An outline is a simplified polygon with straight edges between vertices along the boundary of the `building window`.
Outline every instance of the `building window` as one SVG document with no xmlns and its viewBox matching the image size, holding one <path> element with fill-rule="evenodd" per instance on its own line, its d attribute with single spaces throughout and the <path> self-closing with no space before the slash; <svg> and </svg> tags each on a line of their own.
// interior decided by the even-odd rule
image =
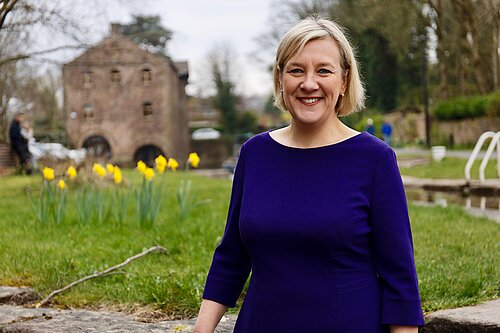
<svg viewBox="0 0 500 333">
<path fill-rule="evenodd" d="M 83 113 L 84 119 L 87 119 L 94 118 L 94 108 L 92 104 L 88 103 L 83 105 Z"/>
<path fill-rule="evenodd" d="M 145 69 L 142 70 L 142 74 L 143 84 L 145 86 L 149 86 L 151 85 L 152 77 L 152 73 L 150 69 L 145 68 Z"/>
<path fill-rule="evenodd" d="M 121 81 L 121 74 L 119 70 L 114 69 L 114 70 L 111 71 L 111 81 L 114 87 L 120 85 Z"/>
<path fill-rule="evenodd" d="M 92 71 L 87 71 L 82 73 L 83 85 L 83 87 L 87 89 L 92 87 L 93 83 Z"/>
<path fill-rule="evenodd" d="M 143 115 L 145 116 L 149 116 L 153 114 L 153 110 L 152 103 L 150 102 L 146 102 L 144 103 L 143 104 Z"/>
</svg>

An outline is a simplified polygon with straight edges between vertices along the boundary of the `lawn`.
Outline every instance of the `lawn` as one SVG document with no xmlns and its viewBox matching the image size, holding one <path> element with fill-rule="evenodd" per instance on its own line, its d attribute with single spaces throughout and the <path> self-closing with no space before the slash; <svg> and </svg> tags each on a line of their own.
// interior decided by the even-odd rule
<svg viewBox="0 0 500 333">
<path fill-rule="evenodd" d="M 466 159 L 447 157 L 444 160 L 437 162 L 429 158 L 429 163 L 424 165 L 420 165 L 407 168 L 400 168 L 402 175 L 411 176 L 422 178 L 457 179 L 464 179 L 465 177 L 464 171 L 467 161 Z M 486 179 L 499 178 L 496 169 L 497 165 L 496 160 L 491 160 L 486 167 L 485 174 Z M 471 172 L 472 179 L 479 179 L 479 172 L 480 160 L 477 160 L 473 165 Z M 401 159 L 408 159 L 408 157 L 402 156 Z"/>
<path fill-rule="evenodd" d="M 179 317 L 196 315 L 213 251 L 223 233 L 231 183 L 227 180 L 211 179 L 193 175 L 193 189 L 199 199 L 210 199 L 211 203 L 197 208 L 183 221 L 178 220 L 174 191 L 185 174 L 178 172 L 167 174 L 164 204 L 158 220 L 152 228 L 140 227 L 131 208 L 126 220 L 121 226 L 111 222 L 99 225 L 90 221 L 82 224 L 76 222 L 74 197 L 69 196 L 69 212 L 67 221 L 59 225 L 37 224 L 31 211 L 27 192 L 40 186 L 41 176 L 9 176 L 0 178 L 0 227 L 2 231 L 0 239 L 0 285 L 31 285 L 43 296 L 77 279 L 121 262 L 128 257 L 154 245 L 163 245 L 169 254 L 152 254 L 127 266 L 116 274 L 88 281 L 53 299 L 53 305 L 64 307 L 105 307 L 128 309 L 139 306 L 148 306 Z M 471 304 L 484 300 L 498 297 L 500 281 L 500 261 L 499 254 L 500 225 L 485 219 L 470 216 L 457 207 L 437 208 L 410 206 L 417 265 L 424 310 L 428 311 Z M 123 174 L 133 188 L 139 184 L 139 178 L 134 171 L 128 170 Z"/>
</svg>

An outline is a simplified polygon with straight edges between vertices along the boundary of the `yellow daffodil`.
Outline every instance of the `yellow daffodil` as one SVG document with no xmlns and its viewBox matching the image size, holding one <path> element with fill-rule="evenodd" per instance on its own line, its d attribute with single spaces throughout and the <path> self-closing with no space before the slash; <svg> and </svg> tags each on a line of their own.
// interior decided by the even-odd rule
<svg viewBox="0 0 500 333">
<path fill-rule="evenodd" d="M 160 174 L 164 172 L 167 165 L 167 160 L 163 155 L 159 155 L 155 160 L 155 164 L 156 168 Z"/>
<path fill-rule="evenodd" d="M 147 168 L 147 165 L 141 160 L 137 163 L 137 169 L 141 174 L 145 174 L 144 173 Z"/>
<path fill-rule="evenodd" d="M 200 162 L 200 158 L 196 152 L 194 152 L 189 154 L 188 161 L 192 167 L 197 168 Z"/>
<path fill-rule="evenodd" d="M 49 167 L 44 167 L 43 171 L 43 175 L 44 179 L 49 180 L 47 181 L 51 181 L 53 180 L 55 176 L 54 173 L 54 169 L 53 169 Z"/>
<path fill-rule="evenodd" d="M 179 163 L 173 158 L 169 158 L 168 161 L 168 165 L 167 163 L 168 168 L 169 168 L 174 171 L 179 167 Z"/>
<path fill-rule="evenodd" d="M 94 173 L 95 173 L 101 178 L 103 178 L 107 175 L 106 170 L 103 166 L 98 163 L 94 163 L 93 168 Z"/>
<path fill-rule="evenodd" d="M 121 169 L 117 166 L 115 166 L 113 176 L 115 184 L 120 184 L 122 181 L 122 176 Z"/>
<path fill-rule="evenodd" d="M 152 179 L 155 175 L 154 170 L 151 168 L 146 168 L 144 172 L 144 178 L 145 176 L 146 180 L 151 181 Z"/>
<path fill-rule="evenodd" d="M 114 172 L 114 166 L 112 164 L 108 163 L 106 165 L 106 169 L 108 173 L 113 174 Z"/>
<path fill-rule="evenodd" d="M 157 171 L 161 174 L 164 173 L 166 166 L 167 165 L 159 164 L 157 165 L 156 166 Z"/>
<path fill-rule="evenodd" d="M 66 184 L 65 184 L 64 180 L 60 179 L 57 184 L 58 187 L 62 190 L 64 190 L 66 188 Z"/>
<path fill-rule="evenodd" d="M 76 169 L 72 166 L 70 166 L 67 170 L 67 174 L 69 178 L 69 179 L 73 179 L 76 178 L 77 174 L 77 173 Z"/>
</svg>

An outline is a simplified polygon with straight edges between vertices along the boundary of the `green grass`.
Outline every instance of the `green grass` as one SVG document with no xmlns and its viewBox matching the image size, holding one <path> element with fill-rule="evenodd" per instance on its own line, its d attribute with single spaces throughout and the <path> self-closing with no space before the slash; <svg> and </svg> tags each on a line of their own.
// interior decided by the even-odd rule
<svg viewBox="0 0 500 333">
<path fill-rule="evenodd" d="M 207 271 L 211 262 L 213 252 L 223 232 L 231 184 L 229 180 L 219 180 L 193 176 L 193 187 L 200 199 L 212 199 L 211 204 L 199 207 L 183 222 L 178 222 L 174 191 L 183 174 L 167 174 L 165 205 L 154 228 L 146 229 L 140 227 L 132 213 L 122 227 L 115 225 L 77 224 L 74 218 L 74 200 L 69 197 L 70 221 L 59 225 L 43 225 L 36 223 L 30 209 L 26 189 L 39 187 L 40 177 L 12 176 L 0 178 L 0 284 L 33 286 L 42 296 L 77 279 L 121 262 L 126 258 L 154 245 L 162 245 L 169 251 L 168 255 L 152 254 L 125 267 L 117 274 L 88 281 L 54 298 L 53 304 L 63 307 L 121 307 L 150 306 L 178 316 L 191 316 L 197 313 Z M 469 216 L 458 208 L 431 208 L 410 206 L 420 287 L 425 311 L 477 303 L 481 300 L 499 297 L 500 274 L 496 268 L 500 266 L 499 251 L 500 225 L 488 220 Z M 124 172 L 124 178 L 133 179 L 133 185 L 139 182 L 135 172 Z"/>
<path fill-rule="evenodd" d="M 430 160 L 428 164 L 416 166 L 408 168 L 400 168 L 402 175 L 411 176 L 422 178 L 457 179 L 464 179 L 465 177 L 464 171 L 467 160 L 459 158 L 452 158 L 448 157 L 441 161 L 437 162 Z M 495 167 L 497 167 L 496 160 L 491 160 L 486 167 L 485 174 L 486 179 L 499 178 Z M 471 172 L 472 179 L 479 179 L 479 167 L 481 162 L 478 160 L 473 165 Z M 405 156 L 401 158 L 407 159 Z"/>
<path fill-rule="evenodd" d="M 130 214 L 122 227 L 112 224 L 98 225 L 91 223 L 82 226 L 73 221 L 59 225 L 42 225 L 35 222 L 26 193 L 27 188 L 39 186 L 40 177 L 5 177 L 0 179 L 0 227 L 2 231 L 0 242 L 0 284 L 34 286 L 42 296 L 77 279 L 121 262 L 128 257 L 140 252 L 144 249 L 158 244 L 163 246 L 169 251 L 168 255 L 152 254 L 129 265 L 118 274 L 89 281 L 54 299 L 56 304 L 64 306 L 111 306 L 115 304 L 151 304 L 170 313 L 194 315 L 198 305 L 213 251 L 224 229 L 228 198 L 231 184 L 229 180 L 223 181 L 193 176 L 193 187 L 199 199 L 210 199 L 212 203 L 197 208 L 182 222 L 178 221 L 175 198 L 175 189 L 183 174 L 167 174 L 165 203 L 155 228 L 141 228 L 135 218 L 135 214 Z M 124 177 L 133 175 L 135 184 L 138 178 L 128 171 Z M 73 208 L 67 218 L 75 215 Z M 69 206 L 74 205 L 69 197 Z"/>
<path fill-rule="evenodd" d="M 474 217 L 465 213 L 461 207 L 423 207 L 410 205 L 410 211 L 414 241 L 415 257 L 423 306 L 425 312 L 441 309 L 474 304 L 481 300 L 499 297 L 500 291 L 500 259 L 498 255 L 500 251 L 500 225 L 488 219 Z"/>
</svg>

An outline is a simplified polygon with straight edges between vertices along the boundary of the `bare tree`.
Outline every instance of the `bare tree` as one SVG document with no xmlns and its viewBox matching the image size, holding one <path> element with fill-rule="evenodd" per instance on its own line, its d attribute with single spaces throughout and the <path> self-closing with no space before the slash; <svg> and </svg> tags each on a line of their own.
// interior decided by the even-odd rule
<svg viewBox="0 0 500 333">
<path fill-rule="evenodd" d="M 492 59 L 493 89 L 500 89 L 500 0 L 489 0 L 487 4 L 489 7 L 489 12 L 491 13 L 492 25 L 492 45 L 491 49 Z"/>
<path fill-rule="evenodd" d="M 0 3 L 0 31 L 5 21 L 7 16 L 14 8 L 14 7 L 19 0 L 1 0 Z"/>
<path fill-rule="evenodd" d="M 8 124 L 7 123 L 9 118 L 8 111 L 15 100 L 15 96 L 18 89 L 18 81 L 16 79 L 19 69 L 20 68 L 13 62 L 0 66 L 0 142 L 5 142 L 7 135 L 6 129 Z M 20 35 L 13 33 L 8 35 L 4 35 L 0 34 L 0 53 L 0 58 L 15 51 L 23 42 Z"/>
<path fill-rule="evenodd" d="M 212 84 L 214 87 L 216 92 L 213 98 L 214 107 L 220 111 L 222 115 L 224 133 L 234 134 L 236 130 L 237 113 L 235 88 L 236 84 L 235 59 L 234 51 L 228 43 L 224 44 L 216 45 L 209 54 L 208 58 L 209 62 L 209 66 L 211 73 Z"/>
<path fill-rule="evenodd" d="M 48 67 L 45 65 L 52 63 L 60 65 L 61 60 L 55 60 L 53 53 L 63 50 L 76 50 L 87 48 L 91 39 L 92 22 L 96 22 L 103 17 L 105 10 L 112 5 L 121 5 L 131 7 L 137 5 L 140 1 L 131 1 L 117 0 L 102 2 L 98 0 L 75 0 L 71 1 L 57 0 L 0 0 L 0 141 L 5 141 L 6 126 L 8 110 L 13 101 L 21 101 L 15 95 L 22 95 L 19 86 L 19 81 L 24 81 L 19 72 L 19 68 L 28 68 L 28 59 L 32 64 L 36 62 L 37 67 Z M 134 13 L 140 13 L 139 9 L 135 7 Z M 50 38 L 39 38 L 45 36 L 50 36 Z M 18 65 L 23 61 L 23 66 Z M 34 73 L 30 73 L 29 77 Z"/>
<path fill-rule="evenodd" d="M 449 65 L 448 56 L 449 52 L 447 49 L 446 44 L 449 39 L 450 32 L 446 26 L 446 13 L 449 13 L 450 7 L 441 0 L 428 0 L 426 1 L 429 6 L 429 10 L 427 12 L 428 23 L 427 24 L 433 31 L 436 37 L 436 51 L 438 63 L 439 77 L 439 92 L 438 92 L 440 99 L 446 99 L 450 97 L 449 84 Z"/>
</svg>

